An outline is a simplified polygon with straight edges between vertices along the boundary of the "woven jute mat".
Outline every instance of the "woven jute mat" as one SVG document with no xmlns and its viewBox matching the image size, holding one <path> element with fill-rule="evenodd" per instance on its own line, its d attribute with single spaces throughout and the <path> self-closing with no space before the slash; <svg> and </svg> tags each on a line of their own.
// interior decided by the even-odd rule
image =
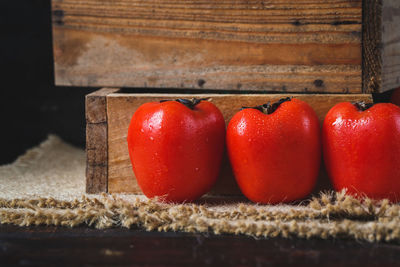
<svg viewBox="0 0 400 267">
<path fill-rule="evenodd" d="M 85 225 L 101 229 L 114 227 L 140 228 L 145 230 L 162 231 L 202 232 L 221 234 L 242 234 L 262 238 L 283 237 L 318 238 L 348 238 L 373 242 L 380 241 L 400 241 L 400 204 L 390 204 L 387 200 L 375 201 L 368 199 L 358 200 L 341 193 L 326 192 L 295 205 L 257 205 L 243 200 L 235 201 L 225 198 L 217 199 L 205 198 L 197 203 L 179 204 L 167 204 L 148 199 L 140 195 L 85 195 L 85 155 L 83 150 L 70 146 L 55 136 L 50 136 L 45 142 L 30 150 L 12 164 L 0 166 L 0 223 L 24 226 L 35 225 L 51 225 L 72 227 L 80 225 Z"/>
</svg>

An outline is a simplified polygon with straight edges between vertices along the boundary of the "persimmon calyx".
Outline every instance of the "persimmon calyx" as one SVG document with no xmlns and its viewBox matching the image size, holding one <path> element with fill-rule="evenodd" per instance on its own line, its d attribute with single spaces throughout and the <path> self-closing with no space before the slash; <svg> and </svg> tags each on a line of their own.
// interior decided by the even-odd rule
<svg viewBox="0 0 400 267">
<path fill-rule="evenodd" d="M 169 101 L 175 101 L 180 103 L 193 110 L 195 106 L 199 104 L 202 101 L 208 101 L 212 98 L 200 98 L 184 99 L 178 98 L 180 99 L 170 100 L 160 100 L 160 104 L 161 103 Z"/>
<path fill-rule="evenodd" d="M 361 112 L 366 110 L 370 108 L 375 104 L 373 103 L 367 103 L 363 101 L 359 101 L 351 103 L 360 111 L 361 111 Z"/>
<path fill-rule="evenodd" d="M 285 97 L 287 98 L 283 98 L 271 104 L 270 102 L 267 103 L 262 105 L 251 107 L 242 107 L 241 110 L 250 108 L 252 109 L 256 109 L 268 115 L 271 114 L 276 111 L 279 106 L 283 103 L 289 101 L 291 101 L 292 97 Z"/>
</svg>

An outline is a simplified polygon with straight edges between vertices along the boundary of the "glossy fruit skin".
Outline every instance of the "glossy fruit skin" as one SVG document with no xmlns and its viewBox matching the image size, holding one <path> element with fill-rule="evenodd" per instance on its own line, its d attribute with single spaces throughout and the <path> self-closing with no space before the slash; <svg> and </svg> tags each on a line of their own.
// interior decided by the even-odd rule
<svg viewBox="0 0 400 267">
<path fill-rule="evenodd" d="M 227 147 L 230 160 L 236 180 L 243 194 L 249 199 L 254 202 L 266 204 L 271 204 L 283 202 L 289 202 L 300 199 L 310 194 L 315 185 L 319 170 L 321 157 L 320 124 L 314 111 L 307 103 L 297 99 L 282 103 L 272 114 L 267 115 L 258 110 L 250 108 L 242 110 L 234 115 L 227 128 Z"/>
<path fill-rule="evenodd" d="M 323 144 L 324 160 L 326 167 L 334 188 L 339 191 L 347 187 L 347 192 L 352 195 L 365 196 L 376 199 L 388 198 L 392 201 L 398 200 L 400 196 L 400 108 L 392 104 L 387 103 L 377 104 L 364 111 L 359 111 L 355 105 L 347 102 L 336 104 L 328 113 L 323 124 Z"/>
<path fill-rule="evenodd" d="M 163 103 L 155 102 L 146 103 L 139 107 L 132 117 L 129 127 L 127 139 L 130 158 L 137 181 L 143 193 L 149 198 L 158 197 L 165 202 L 178 202 L 193 201 L 208 192 L 218 177 L 224 148 L 225 136 L 225 121 L 219 109 L 209 101 L 202 101 L 192 109 L 176 101 L 168 101 Z"/>
</svg>

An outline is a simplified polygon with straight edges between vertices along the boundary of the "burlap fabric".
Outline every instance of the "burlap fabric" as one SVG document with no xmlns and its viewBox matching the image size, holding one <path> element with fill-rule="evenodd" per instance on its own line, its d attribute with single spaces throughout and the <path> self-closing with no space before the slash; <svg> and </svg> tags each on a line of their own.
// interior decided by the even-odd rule
<svg viewBox="0 0 400 267">
<path fill-rule="evenodd" d="M 317 238 L 348 238 L 371 241 L 400 241 L 400 204 L 391 204 L 387 201 L 358 200 L 341 193 L 326 192 L 296 205 L 258 205 L 248 202 L 244 199 L 236 200 L 225 198 L 205 198 L 196 203 L 178 205 L 161 203 L 138 195 L 88 195 L 84 194 L 85 180 L 85 152 L 67 144 L 55 136 L 50 136 L 47 140 L 37 147 L 30 150 L 12 164 L 0 167 L 0 224 L 33 225 L 55 225 L 71 227 L 82 225 L 98 228 L 120 227 L 137 228 L 158 231 L 204 232 L 219 234 L 241 234 L 264 238 L 280 236 L 286 237 Z"/>
</svg>

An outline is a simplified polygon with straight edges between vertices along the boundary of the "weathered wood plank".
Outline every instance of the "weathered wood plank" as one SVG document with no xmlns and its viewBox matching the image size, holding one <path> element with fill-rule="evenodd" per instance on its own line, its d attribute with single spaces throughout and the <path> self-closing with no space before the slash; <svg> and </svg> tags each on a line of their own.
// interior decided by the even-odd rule
<svg viewBox="0 0 400 267">
<path fill-rule="evenodd" d="M 302 91 L 319 92 L 361 92 L 361 0 L 315 0 L 299 1 L 289 0 L 255 1 L 234 0 L 218 1 L 180 1 L 160 0 L 144 1 L 52 0 L 53 31 L 56 85 L 184 88 L 278 91 L 298 92 Z"/>
<path fill-rule="evenodd" d="M 400 86 L 400 1 L 396 0 L 385 0 L 384 3 L 382 13 L 382 44 L 383 48 L 382 59 L 382 91 L 387 91 L 396 88 Z"/>
<path fill-rule="evenodd" d="M 87 156 L 86 175 L 86 193 L 92 193 L 107 192 L 108 161 L 107 132 L 106 96 L 111 93 L 118 91 L 118 88 L 104 88 L 87 95 L 85 103 L 86 107 L 86 152 Z"/>
<path fill-rule="evenodd" d="M 237 266 L 239 261 L 248 266 L 267 265 L 283 267 L 290 267 L 295 263 L 299 266 L 397 266 L 400 261 L 399 246 L 397 242 L 371 242 L 340 238 L 297 238 L 293 236 L 286 238 L 278 236 L 273 238 L 260 237 L 256 238 L 243 235 L 224 234 L 218 235 L 211 233 L 185 233 L 181 231 L 160 232 L 156 231 L 146 231 L 136 227 L 129 229 L 122 227 L 109 228 L 105 230 L 84 226 L 71 227 L 50 226 L 46 225 L 23 227 L 3 223 L 0 227 L 0 241 L 2 250 L 0 256 L 2 266 L 53 266 L 62 263 L 68 266 L 94 265 L 111 266 L 134 266 L 138 267 L 155 266 L 182 266 L 201 267 L 206 265 L 230 267 Z"/>
<path fill-rule="evenodd" d="M 381 58 L 381 34 L 380 30 L 382 26 L 381 24 L 382 6 L 382 0 L 364 0 L 363 3 L 363 90 L 366 92 L 374 92 L 380 90 L 381 84 L 382 59 Z"/>
<path fill-rule="evenodd" d="M 87 158 L 86 165 L 86 193 L 94 193 L 107 192 L 108 168 L 108 158 L 107 135 L 107 126 L 106 122 L 102 123 L 92 124 L 87 124 L 86 131 L 86 154 Z"/>
<path fill-rule="evenodd" d="M 382 92 L 390 90 L 400 86 L 400 2 L 396 0 L 364 0 L 363 17 L 363 69 L 363 90 L 366 92 Z"/>
<path fill-rule="evenodd" d="M 107 192 L 107 167 L 105 166 L 89 166 L 88 164 L 86 171 L 86 193 L 90 194 L 94 194 L 98 193 Z M 87 178 L 90 177 L 90 179 Z"/>
<path fill-rule="evenodd" d="M 103 123 L 107 121 L 106 106 L 106 98 L 105 96 L 111 93 L 117 92 L 120 89 L 116 88 L 103 88 L 101 89 L 96 91 L 90 94 L 86 95 L 85 105 L 86 115 L 86 119 L 87 123 Z"/>
<path fill-rule="evenodd" d="M 134 174 L 132 170 L 127 147 L 126 136 L 131 117 L 137 108 L 143 103 L 165 99 L 175 99 L 179 97 L 211 97 L 213 103 L 217 105 L 222 112 L 227 123 L 234 114 L 243 106 L 253 106 L 262 104 L 270 101 L 274 101 L 287 96 L 293 96 L 287 94 L 278 94 L 230 95 L 226 94 L 194 95 L 151 94 L 131 94 L 115 93 L 107 95 L 108 139 L 108 192 L 113 193 L 121 192 L 134 193 L 141 193 L 140 189 L 137 184 Z M 309 103 L 315 110 L 321 122 L 329 109 L 337 103 L 344 101 L 354 101 L 359 100 L 372 101 L 371 95 L 367 94 L 297 94 L 299 95 L 292 95 Z M 227 157 L 225 156 L 220 177 L 217 183 L 213 189 L 211 194 L 228 195 L 234 195 L 240 193 L 232 174 Z M 318 181 L 324 184 L 330 183 L 326 181 Z"/>
<path fill-rule="evenodd" d="M 90 166 L 107 166 L 107 152 L 108 154 L 106 142 L 103 141 L 107 139 L 107 124 L 105 121 L 104 123 L 88 124 L 86 128 L 87 138 L 86 142 L 87 164 Z"/>
</svg>

